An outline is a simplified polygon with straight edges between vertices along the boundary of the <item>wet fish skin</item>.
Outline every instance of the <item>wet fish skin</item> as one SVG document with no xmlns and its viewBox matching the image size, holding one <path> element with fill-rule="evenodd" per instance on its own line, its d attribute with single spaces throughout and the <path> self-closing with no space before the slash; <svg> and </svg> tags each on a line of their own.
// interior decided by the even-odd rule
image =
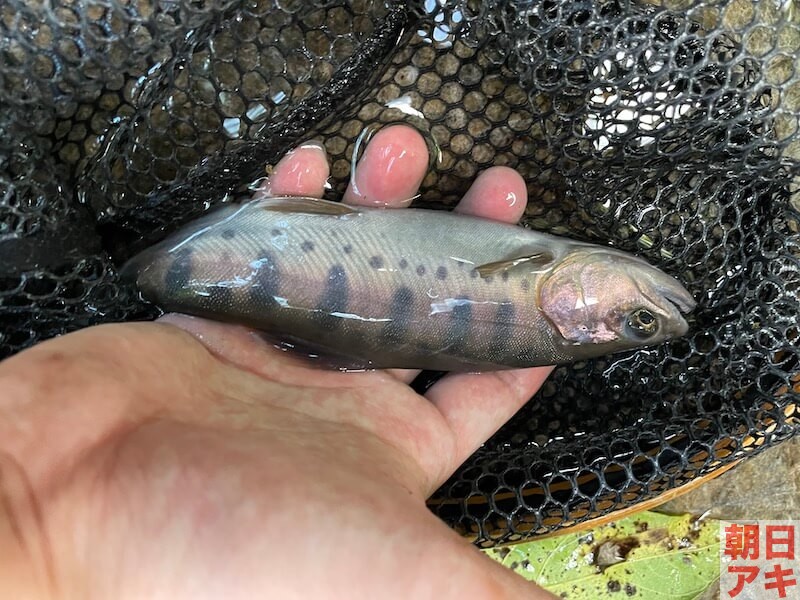
<svg viewBox="0 0 800 600">
<path fill-rule="evenodd" d="M 163 309 L 247 325 L 341 360 L 343 364 L 373 368 L 422 368 L 455 371 L 488 370 L 564 363 L 662 342 L 688 331 L 681 312 L 694 309 L 694 300 L 681 284 L 641 259 L 619 251 L 527 230 L 520 227 L 444 211 L 355 208 L 313 199 L 263 198 L 213 212 L 132 259 L 122 271 L 135 282 L 143 296 Z"/>
</svg>

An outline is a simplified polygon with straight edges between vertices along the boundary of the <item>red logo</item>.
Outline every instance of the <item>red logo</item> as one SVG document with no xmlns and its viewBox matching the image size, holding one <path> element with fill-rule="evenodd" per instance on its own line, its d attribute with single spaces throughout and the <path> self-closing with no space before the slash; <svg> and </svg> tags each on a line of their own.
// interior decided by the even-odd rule
<svg viewBox="0 0 800 600">
<path fill-rule="evenodd" d="M 748 600 L 779 599 L 790 598 L 800 600 L 800 588 L 798 588 L 795 568 L 800 569 L 800 565 L 795 565 L 795 551 L 797 534 L 800 530 L 796 522 L 784 521 L 763 521 L 758 523 L 745 523 L 731 522 L 722 524 L 721 565 L 721 577 L 720 581 L 722 597 L 733 598 L 741 597 Z"/>
</svg>

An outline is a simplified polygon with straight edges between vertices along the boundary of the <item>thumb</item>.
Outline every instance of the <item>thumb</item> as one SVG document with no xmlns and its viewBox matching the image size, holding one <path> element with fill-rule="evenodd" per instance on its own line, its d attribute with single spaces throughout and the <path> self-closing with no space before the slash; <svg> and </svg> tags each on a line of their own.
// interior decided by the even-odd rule
<svg viewBox="0 0 800 600">
<path fill-rule="evenodd" d="M 425 545 L 419 550 L 430 557 L 430 565 L 438 572 L 422 579 L 433 583 L 431 588 L 413 596 L 439 599 L 446 598 L 461 600 L 465 598 L 550 600 L 558 597 L 493 560 L 453 531 L 443 527 L 446 531 L 435 542 L 426 540 Z"/>
</svg>

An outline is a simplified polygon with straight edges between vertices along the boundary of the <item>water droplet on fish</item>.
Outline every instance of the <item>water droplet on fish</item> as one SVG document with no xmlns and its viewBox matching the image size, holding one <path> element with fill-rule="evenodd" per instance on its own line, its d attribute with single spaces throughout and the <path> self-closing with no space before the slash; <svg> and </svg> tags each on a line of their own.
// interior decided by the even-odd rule
<svg viewBox="0 0 800 600">
<path fill-rule="evenodd" d="M 250 191 L 259 191 L 265 183 L 269 181 L 269 176 L 263 176 L 258 178 L 250 183 L 246 188 Z"/>
<path fill-rule="evenodd" d="M 349 182 L 352 190 L 356 195 L 361 196 L 357 184 L 356 172 L 359 159 L 363 153 L 363 149 L 378 129 L 378 127 L 371 125 L 364 128 L 357 137 L 354 144 L 353 153 L 351 157 L 350 182 Z"/>
</svg>

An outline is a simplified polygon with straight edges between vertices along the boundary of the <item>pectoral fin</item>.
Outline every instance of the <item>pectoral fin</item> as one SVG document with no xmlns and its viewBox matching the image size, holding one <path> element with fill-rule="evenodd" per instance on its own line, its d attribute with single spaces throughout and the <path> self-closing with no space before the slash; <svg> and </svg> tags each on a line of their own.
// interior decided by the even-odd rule
<svg viewBox="0 0 800 600">
<path fill-rule="evenodd" d="M 484 264 L 476 267 L 475 270 L 484 278 L 500 273 L 521 265 L 529 266 L 535 269 L 544 267 L 554 260 L 554 256 L 546 250 L 540 251 L 503 260 Z"/>
<path fill-rule="evenodd" d="M 277 197 L 267 197 L 259 200 L 259 208 L 275 212 L 288 213 L 299 213 L 323 215 L 341 216 L 359 213 L 357 209 L 341 203 L 328 201 L 310 197 L 275 196 Z"/>
</svg>

